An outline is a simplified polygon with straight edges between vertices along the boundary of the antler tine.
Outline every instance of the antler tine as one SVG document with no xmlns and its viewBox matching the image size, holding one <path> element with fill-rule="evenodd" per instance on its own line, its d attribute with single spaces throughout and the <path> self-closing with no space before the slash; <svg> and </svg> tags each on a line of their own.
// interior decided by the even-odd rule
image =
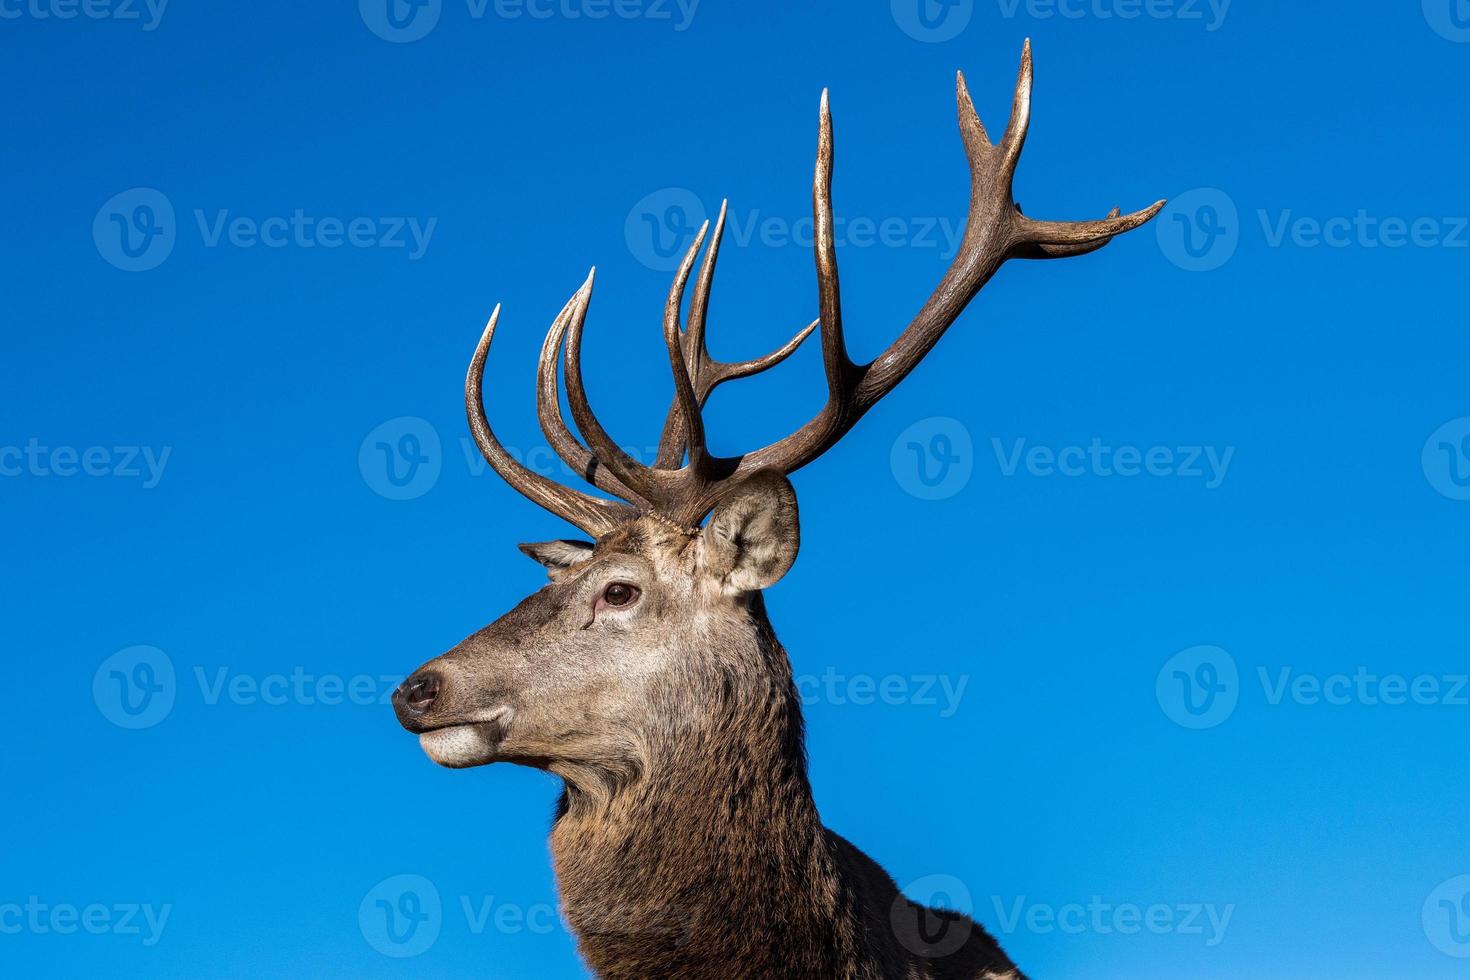
<svg viewBox="0 0 1470 980">
<path fill-rule="evenodd" d="M 485 459 L 501 478 L 532 501 L 594 536 L 599 536 L 631 517 L 633 512 L 623 505 L 593 497 L 561 485 L 529 469 L 506 452 L 489 425 L 483 402 L 483 373 L 501 309 L 498 304 L 492 313 L 473 356 L 466 380 L 465 399 L 467 415 L 473 438 Z"/>
<path fill-rule="evenodd" d="M 832 210 L 831 189 L 834 152 L 834 142 L 828 92 L 824 89 L 820 102 L 818 150 L 813 182 L 814 254 L 818 282 L 819 316 L 825 373 L 829 391 L 829 404 L 840 415 L 851 395 L 851 383 L 855 367 L 846 350 L 843 325 Z"/>
<path fill-rule="evenodd" d="M 706 220 L 680 265 L 669 292 L 664 313 L 663 330 L 670 360 L 675 390 L 675 403 L 682 422 L 683 438 L 688 454 L 690 467 L 696 471 L 703 470 L 705 455 L 705 433 L 699 400 L 695 392 L 683 344 L 686 335 L 680 333 L 680 317 L 685 289 L 692 266 L 709 226 Z M 718 228 L 700 275 L 692 305 L 688 338 L 703 348 L 703 319 L 707 307 L 708 291 L 725 213 L 723 205 Z"/>
<path fill-rule="evenodd" d="M 817 458 L 916 367 L 1003 263 L 1013 257 L 1039 258 L 1078 255 L 1100 248 L 1117 235 L 1136 228 L 1157 214 L 1164 202 L 1127 216 L 1112 215 L 1098 222 L 1039 222 L 1020 214 L 1012 195 L 1012 180 L 1029 129 L 1033 72 L 1030 39 L 1024 45 L 1010 119 L 998 145 L 992 145 L 971 99 L 962 73 L 955 79 L 959 125 L 971 172 L 971 197 L 964 238 L 955 258 L 916 316 L 884 352 L 866 365 L 854 366 L 847 360 L 842 338 L 835 256 L 830 236 L 831 123 L 824 92 L 814 192 L 818 285 L 829 397 L 820 413 L 787 438 L 743 457 L 735 475 L 740 478 L 767 466 L 790 473 Z"/>
<path fill-rule="evenodd" d="M 693 374 L 694 370 L 705 367 L 708 360 L 707 354 L 707 320 L 709 300 L 728 213 L 728 199 L 722 199 L 710 242 L 701 264 L 690 303 L 688 323 L 684 333 L 686 367 L 691 370 L 691 381 L 697 388 L 700 379 Z"/>
<path fill-rule="evenodd" d="M 1008 189 L 1018 164 L 1029 130 L 1031 111 L 1031 96 L 1034 73 L 1030 38 L 1026 38 L 1024 44 L 1010 119 L 1000 144 L 1003 155 L 1002 171 L 1005 176 Z"/>
<path fill-rule="evenodd" d="M 832 209 L 831 188 L 834 157 L 834 142 L 828 90 L 823 90 L 819 110 L 819 135 L 813 183 L 814 253 L 818 284 L 819 320 L 828 398 L 816 416 L 788 438 L 744 458 L 737 472 L 748 472 L 771 465 L 789 473 L 820 455 L 840 438 L 863 412 L 857 406 L 858 384 L 867 369 L 856 366 L 847 354 L 842 317 Z"/>
<path fill-rule="evenodd" d="M 702 408 L 714 390 L 723 383 L 755 375 L 781 363 L 799 347 L 819 324 L 815 320 L 781 347 L 763 356 L 740 362 L 722 362 L 712 359 L 707 346 L 707 316 L 712 283 L 728 210 L 728 201 L 723 201 L 691 296 L 688 323 L 682 335 L 682 359 L 698 406 Z M 677 394 L 667 413 L 661 436 L 655 468 L 664 470 L 677 469 L 684 465 L 685 435 L 682 409 Z"/>
<path fill-rule="evenodd" d="M 1121 217 L 1118 208 L 1114 208 L 1105 219 L 1073 222 L 1039 221 L 1018 213 L 1016 220 L 1018 231 L 1026 245 L 1017 251 L 1017 257 L 1030 258 L 1047 258 L 1070 257 L 1094 251 L 1108 244 L 1115 236 L 1132 230 L 1146 223 L 1159 213 L 1167 203 L 1162 199 L 1146 208 Z"/>
<path fill-rule="evenodd" d="M 565 305 L 549 329 L 540 354 L 537 376 L 537 408 L 540 425 L 551 447 L 565 463 L 590 483 L 611 494 L 641 504 L 645 502 L 616 479 L 578 439 L 563 418 L 559 394 L 559 357 L 567 328 L 577 298 L 575 293 Z"/>
<path fill-rule="evenodd" d="M 606 431 L 593 413 L 587 398 L 581 370 L 581 339 L 595 274 L 594 268 L 576 296 L 571 313 L 566 341 L 565 366 L 568 401 L 575 422 L 593 455 L 626 487 L 639 498 L 654 505 L 668 498 L 673 485 L 667 478 L 674 474 L 655 470 L 640 463 L 625 452 Z"/>
</svg>

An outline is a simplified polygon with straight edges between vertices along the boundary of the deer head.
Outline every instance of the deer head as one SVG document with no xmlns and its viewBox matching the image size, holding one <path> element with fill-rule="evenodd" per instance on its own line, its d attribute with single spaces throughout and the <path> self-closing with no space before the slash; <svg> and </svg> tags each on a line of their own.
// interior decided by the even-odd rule
<svg viewBox="0 0 1470 980">
<path fill-rule="evenodd" d="M 570 466 L 617 502 L 563 486 L 523 466 L 505 451 L 487 422 L 482 399 L 483 370 L 500 314 L 497 306 L 472 357 L 466 384 L 466 408 L 475 443 L 496 472 L 524 495 L 583 530 L 592 540 L 521 545 L 522 550 L 548 568 L 550 582 L 501 618 L 417 670 L 393 696 L 397 715 L 436 763 L 457 768 L 504 760 L 548 768 L 584 789 L 634 777 L 648 764 L 651 749 L 677 730 L 684 745 L 720 745 L 720 726 L 731 724 L 731 703 L 751 691 L 790 691 L 790 669 L 766 622 L 759 595 L 791 567 L 799 545 L 798 505 L 787 476 L 819 457 L 915 368 L 1005 260 L 1077 257 L 1152 219 L 1164 202 L 1131 214 L 1078 222 L 1038 221 L 1021 213 L 1012 196 L 1012 182 L 1029 126 L 1032 65 L 1029 41 L 1023 53 L 1009 125 L 994 144 L 974 109 L 962 75 L 957 78 L 959 128 L 972 176 L 969 213 L 961 249 L 921 309 L 887 349 L 869 364 L 854 363 L 844 341 L 831 203 L 833 136 L 827 94 L 822 94 L 813 196 L 819 317 L 784 346 L 759 359 L 730 364 L 712 360 L 705 343 L 706 314 L 726 213 L 722 205 L 682 323 L 686 286 L 709 229 L 706 221 L 676 272 L 662 322 L 675 391 L 653 466 L 632 459 L 604 429 L 589 404 L 582 377 L 581 342 L 593 286 L 591 274 L 556 317 L 542 347 L 538 377 L 538 415 L 548 442 Z M 779 364 L 816 329 L 822 346 L 827 398 L 818 414 L 775 444 L 733 458 L 712 454 L 707 443 L 701 408 L 718 385 Z M 563 373 L 578 438 L 561 414 L 558 376 Z"/>
</svg>

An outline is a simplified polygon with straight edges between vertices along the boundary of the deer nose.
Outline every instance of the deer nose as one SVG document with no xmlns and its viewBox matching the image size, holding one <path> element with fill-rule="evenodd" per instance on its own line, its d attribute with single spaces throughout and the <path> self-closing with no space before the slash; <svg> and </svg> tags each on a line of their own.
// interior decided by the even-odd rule
<svg viewBox="0 0 1470 980">
<path fill-rule="evenodd" d="M 431 709 L 441 690 L 441 680 L 438 674 L 430 671 L 417 673 L 409 677 L 395 690 L 392 699 L 395 710 L 401 721 L 417 720 Z"/>
</svg>

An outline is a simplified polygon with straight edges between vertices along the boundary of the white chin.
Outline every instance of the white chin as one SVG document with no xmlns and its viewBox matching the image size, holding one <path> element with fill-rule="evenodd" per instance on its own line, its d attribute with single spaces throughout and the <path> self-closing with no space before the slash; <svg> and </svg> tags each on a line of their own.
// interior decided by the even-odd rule
<svg viewBox="0 0 1470 980">
<path fill-rule="evenodd" d="M 491 724 L 467 724 L 432 731 L 419 735 L 421 747 L 431 760 L 442 766 L 450 768 L 465 768 L 484 765 L 494 761 L 499 739 L 499 725 Z"/>
</svg>

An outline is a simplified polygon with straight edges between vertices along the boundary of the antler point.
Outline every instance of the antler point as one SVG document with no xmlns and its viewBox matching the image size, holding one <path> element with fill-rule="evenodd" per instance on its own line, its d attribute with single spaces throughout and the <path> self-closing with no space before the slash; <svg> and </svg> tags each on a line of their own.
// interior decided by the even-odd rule
<svg viewBox="0 0 1470 980">
<path fill-rule="evenodd" d="M 501 304 L 497 303 L 493 309 L 483 330 L 480 343 L 482 347 L 494 333 L 501 311 Z"/>
</svg>

